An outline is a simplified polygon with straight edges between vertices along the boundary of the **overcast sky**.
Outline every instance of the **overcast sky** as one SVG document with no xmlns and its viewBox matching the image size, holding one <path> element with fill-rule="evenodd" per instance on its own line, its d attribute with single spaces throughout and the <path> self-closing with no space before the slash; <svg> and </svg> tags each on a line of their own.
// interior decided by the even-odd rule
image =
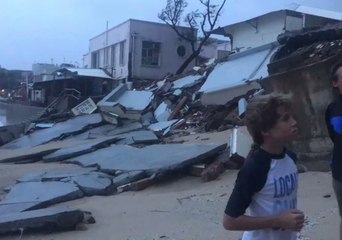
<svg viewBox="0 0 342 240">
<path fill-rule="evenodd" d="M 4 68 L 30 70 L 33 63 L 55 63 L 60 64 L 64 62 L 82 66 L 82 57 L 88 50 L 89 39 L 105 31 L 107 20 L 110 28 L 130 18 L 159 22 L 157 15 L 166 4 L 166 0 L 0 0 L 0 65 Z M 304 5 L 323 8 L 342 12 L 342 0 L 336 0 L 256 0 L 228 0 L 217 26 L 221 26 L 274 10 L 281 9 L 294 2 Z M 188 0 L 189 8 L 199 8 L 198 0 Z"/>
</svg>

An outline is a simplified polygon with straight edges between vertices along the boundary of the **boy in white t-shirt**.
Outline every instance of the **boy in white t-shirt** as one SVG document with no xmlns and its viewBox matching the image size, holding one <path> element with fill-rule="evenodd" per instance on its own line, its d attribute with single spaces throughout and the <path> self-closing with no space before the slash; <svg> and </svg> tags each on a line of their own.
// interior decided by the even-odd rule
<svg viewBox="0 0 342 240">
<path fill-rule="evenodd" d="M 294 119 L 291 113 L 291 103 L 286 97 L 279 95 L 265 95 L 254 98 L 248 105 L 245 114 L 245 123 L 249 132 L 258 148 L 247 158 L 244 165 L 238 174 L 234 188 L 226 207 L 223 222 L 224 229 L 231 230 L 245 231 L 242 240 L 293 240 L 297 239 L 297 232 L 300 231 L 304 223 L 304 215 L 302 211 L 297 210 L 297 195 L 298 179 L 295 154 L 287 150 L 285 146 L 295 138 L 297 134 L 297 123 Z M 246 213 L 247 208 L 250 211 Z"/>
</svg>

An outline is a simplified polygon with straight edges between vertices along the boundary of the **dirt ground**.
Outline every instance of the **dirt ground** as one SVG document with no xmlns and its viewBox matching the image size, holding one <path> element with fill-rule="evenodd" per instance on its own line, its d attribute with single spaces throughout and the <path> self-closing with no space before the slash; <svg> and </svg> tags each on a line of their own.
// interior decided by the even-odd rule
<svg viewBox="0 0 342 240">
<path fill-rule="evenodd" d="M 45 234 L 24 233 L 22 239 L 33 240 L 54 240 L 71 239 L 75 240 L 92 239 L 145 240 L 210 240 L 237 240 L 241 238 L 242 232 L 228 232 L 222 228 L 222 219 L 224 208 L 235 181 L 237 171 L 228 170 L 215 181 L 203 183 L 200 178 L 185 176 L 180 176 L 165 182 L 157 184 L 142 191 L 136 192 L 127 192 L 105 197 L 100 196 L 84 198 L 60 204 L 58 205 L 76 207 L 86 211 L 91 211 L 97 222 L 74 231 Z M 338 228 L 339 220 L 337 206 L 331 184 L 331 173 L 308 172 L 299 175 L 299 185 L 298 208 L 306 213 L 307 224 L 300 234 L 300 239 L 310 239 L 317 240 L 338 239 Z M 78 168 L 78 166 L 68 164 L 34 163 L 22 165 L 0 164 L 0 190 L 15 183 L 15 180 L 27 174 L 44 170 L 54 170 Z M 190 135 L 186 137 L 202 142 L 226 142 L 229 137 L 229 131 L 212 134 Z M 1 238 L 7 240 L 19 240 L 19 233 L 12 236 L 2 236 Z"/>
</svg>

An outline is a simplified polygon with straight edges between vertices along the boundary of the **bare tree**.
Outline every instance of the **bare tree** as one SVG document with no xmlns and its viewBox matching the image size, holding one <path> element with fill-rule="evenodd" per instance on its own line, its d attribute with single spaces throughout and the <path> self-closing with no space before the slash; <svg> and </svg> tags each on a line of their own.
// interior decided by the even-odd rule
<svg viewBox="0 0 342 240">
<path fill-rule="evenodd" d="M 196 10 L 187 14 L 183 20 L 183 13 L 188 4 L 186 0 L 167 0 L 167 4 L 165 8 L 159 13 L 158 17 L 172 28 L 177 34 L 181 38 L 190 43 L 192 50 L 191 54 L 183 63 L 179 68 L 175 74 L 179 74 L 183 72 L 186 68 L 200 53 L 203 46 L 211 35 L 214 29 L 218 19 L 225 4 L 227 0 L 223 0 L 220 5 L 214 4 L 211 3 L 211 0 L 199 0 L 204 7 L 203 13 L 198 10 Z M 191 30 L 190 34 L 187 32 L 181 31 L 179 27 L 182 19 Z M 196 35 L 197 29 L 200 29 L 203 36 L 198 42 Z"/>
</svg>

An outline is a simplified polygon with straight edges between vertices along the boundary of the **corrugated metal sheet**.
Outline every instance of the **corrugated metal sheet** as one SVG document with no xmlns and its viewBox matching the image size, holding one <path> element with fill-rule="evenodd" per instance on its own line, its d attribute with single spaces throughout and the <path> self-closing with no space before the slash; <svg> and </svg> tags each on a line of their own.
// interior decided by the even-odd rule
<svg viewBox="0 0 342 240">
<path fill-rule="evenodd" d="M 245 51 L 231 56 L 229 61 L 218 64 L 208 77 L 206 81 L 201 88 L 199 92 L 209 93 L 237 87 L 248 83 L 249 81 L 258 79 L 264 77 L 268 76 L 267 65 L 272 55 L 276 50 L 275 44 L 269 44 L 264 46 Z"/>
</svg>

